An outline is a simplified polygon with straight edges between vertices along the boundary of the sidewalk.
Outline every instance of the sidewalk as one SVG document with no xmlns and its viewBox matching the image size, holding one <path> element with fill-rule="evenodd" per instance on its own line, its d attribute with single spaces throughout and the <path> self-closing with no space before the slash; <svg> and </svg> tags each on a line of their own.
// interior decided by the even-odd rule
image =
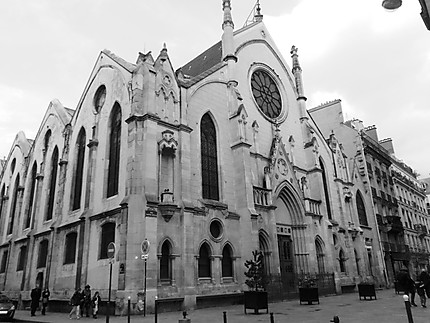
<svg viewBox="0 0 430 323">
<path fill-rule="evenodd" d="M 354 293 L 332 296 L 320 297 L 320 304 L 308 305 L 300 305 L 298 300 L 292 300 L 269 304 L 269 312 L 273 313 L 275 323 L 295 322 L 306 323 L 328 323 L 336 314 L 340 319 L 340 323 L 359 323 L 363 322 L 376 323 L 408 323 L 403 296 L 395 294 L 393 289 L 377 291 L 377 300 L 359 300 L 358 293 Z M 223 312 L 227 311 L 227 323 L 252 323 L 265 322 L 270 323 L 270 317 L 267 313 L 256 315 L 251 313 L 250 309 L 245 316 L 243 305 L 228 306 L 202 309 L 189 311 L 188 317 L 192 323 L 223 323 Z M 17 311 L 15 317 L 17 322 L 49 322 L 53 323 L 70 322 L 67 313 L 48 313 L 43 317 L 38 311 L 35 317 L 30 317 L 29 311 Z M 429 308 L 420 307 L 412 308 L 414 323 L 428 323 L 430 319 L 430 302 L 428 302 Z M 158 323 L 177 323 L 182 317 L 182 312 L 171 312 L 158 314 Z M 151 323 L 155 321 L 154 315 L 150 314 L 145 317 L 138 315 L 129 317 L 131 323 Z M 128 316 L 110 316 L 110 323 L 128 323 Z M 82 317 L 78 322 L 106 322 L 106 316 L 101 316 L 97 319 Z"/>
</svg>

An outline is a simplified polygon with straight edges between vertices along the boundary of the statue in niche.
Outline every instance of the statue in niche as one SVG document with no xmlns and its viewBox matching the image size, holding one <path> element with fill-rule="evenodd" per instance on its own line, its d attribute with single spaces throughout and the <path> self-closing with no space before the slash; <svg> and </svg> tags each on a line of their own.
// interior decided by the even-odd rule
<svg viewBox="0 0 430 323">
<path fill-rule="evenodd" d="M 310 196 L 310 192 L 307 179 L 306 176 L 302 176 L 300 180 L 300 186 L 302 191 L 305 198 L 309 198 Z"/>
<path fill-rule="evenodd" d="M 270 167 L 266 166 L 265 168 L 264 166 L 264 187 L 267 189 L 272 189 L 271 185 L 270 172 Z"/>
</svg>

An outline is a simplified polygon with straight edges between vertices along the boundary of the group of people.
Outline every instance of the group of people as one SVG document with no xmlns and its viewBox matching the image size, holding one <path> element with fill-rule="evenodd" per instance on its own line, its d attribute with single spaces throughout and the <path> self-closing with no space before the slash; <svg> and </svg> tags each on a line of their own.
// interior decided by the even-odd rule
<svg viewBox="0 0 430 323">
<path fill-rule="evenodd" d="M 396 278 L 400 288 L 404 291 L 404 293 L 410 296 L 410 302 L 412 306 L 417 307 L 417 305 L 415 302 L 415 294 L 418 294 L 420 298 L 421 306 L 425 308 L 426 306 L 426 298 L 430 298 L 430 276 L 426 270 L 422 269 L 420 274 L 418 276 L 416 282 L 412 279 L 407 269 L 405 268 L 401 268 Z"/>
<path fill-rule="evenodd" d="M 101 301 L 101 297 L 98 291 L 95 292 L 93 296 L 91 296 L 91 292 L 90 285 L 86 285 L 84 289 L 78 288 L 74 293 L 70 301 L 70 305 L 72 305 L 72 309 L 69 314 L 69 318 L 72 319 L 73 313 L 78 320 L 79 318 L 85 314 L 88 318 L 92 313 L 92 317 L 96 319 Z M 36 311 L 40 306 L 40 298 L 42 298 L 42 303 L 41 314 L 44 315 L 46 314 L 46 309 L 49 302 L 50 292 L 48 288 L 45 288 L 43 291 L 37 287 L 32 290 L 30 295 L 31 299 L 31 316 L 36 316 Z"/>
<path fill-rule="evenodd" d="M 77 320 L 82 316 L 84 316 L 84 311 L 87 318 L 90 316 L 90 312 L 92 312 L 92 315 L 96 320 L 99 308 L 101 298 L 98 291 L 95 292 L 93 296 L 91 296 L 91 292 L 90 285 L 86 285 L 84 289 L 78 288 L 72 296 L 70 301 L 70 305 L 72 305 L 72 309 L 69 314 L 69 318 L 72 319 L 74 314 Z"/>
<path fill-rule="evenodd" d="M 46 315 L 46 309 L 48 305 L 50 294 L 49 288 L 45 288 L 43 291 L 39 288 L 37 287 L 33 289 L 32 290 L 30 295 L 31 299 L 31 307 L 30 305 L 31 311 L 31 316 L 35 316 L 36 311 L 39 306 L 40 299 L 42 296 L 42 309 L 41 311 L 42 315 Z"/>
</svg>

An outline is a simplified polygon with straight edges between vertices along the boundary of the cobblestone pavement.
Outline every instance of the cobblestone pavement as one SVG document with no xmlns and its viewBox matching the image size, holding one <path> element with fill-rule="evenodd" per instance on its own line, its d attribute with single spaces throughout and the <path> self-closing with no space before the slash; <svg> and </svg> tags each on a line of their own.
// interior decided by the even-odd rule
<svg viewBox="0 0 430 323">
<path fill-rule="evenodd" d="M 328 323 L 336 314 L 339 318 L 341 323 L 357 323 L 361 322 L 378 323 L 408 323 L 403 296 L 395 294 L 393 289 L 377 291 L 377 300 L 359 300 L 358 293 L 351 293 L 333 296 L 320 297 L 320 304 L 307 305 L 307 304 L 300 305 L 298 300 L 291 300 L 269 304 L 269 312 L 273 313 L 274 323 L 298 322 L 303 323 Z M 228 323 L 251 323 L 264 322 L 271 323 L 269 314 L 251 314 L 251 310 L 247 310 L 248 314 L 244 314 L 243 305 L 228 306 L 209 308 L 189 311 L 188 317 L 192 323 L 224 323 L 222 314 L 225 310 Z M 17 311 L 15 317 L 17 322 L 50 322 L 54 323 L 71 322 L 67 313 L 48 313 L 43 317 L 38 311 L 35 317 L 30 317 L 29 311 Z M 417 307 L 412 309 L 414 323 L 430 323 L 430 300 L 428 308 Z M 182 317 L 181 312 L 160 313 L 157 319 L 158 323 L 177 323 Z M 130 317 L 130 323 L 151 323 L 156 321 L 154 315 L 150 314 L 145 317 L 136 315 Z M 128 316 L 110 316 L 110 323 L 128 323 Z M 97 319 L 82 317 L 78 322 L 106 322 L 106 316 L 101 316 Z"/>
</svg>

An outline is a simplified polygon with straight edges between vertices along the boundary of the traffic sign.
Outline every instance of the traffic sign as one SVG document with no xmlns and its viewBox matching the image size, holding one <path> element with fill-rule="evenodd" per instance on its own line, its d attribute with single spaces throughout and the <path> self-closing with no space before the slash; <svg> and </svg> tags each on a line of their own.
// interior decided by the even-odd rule
<svg viewBox="0 0 430 323">
<path fill-rule="evenodd" d="M 107 252 L 108 258 L 113 259 L 115 255 L 115 251 L 116 247 L 114 243 L 112 242 L 111 241 L 108 245 Z"/>
<path fill-rule="evenodd" d="M 150 244 L 148 240 L 146 239 L 142 242 L 141 246 L 141 250 L 143 255 L 148 255 L 150 247 Z"/>
</svg>

